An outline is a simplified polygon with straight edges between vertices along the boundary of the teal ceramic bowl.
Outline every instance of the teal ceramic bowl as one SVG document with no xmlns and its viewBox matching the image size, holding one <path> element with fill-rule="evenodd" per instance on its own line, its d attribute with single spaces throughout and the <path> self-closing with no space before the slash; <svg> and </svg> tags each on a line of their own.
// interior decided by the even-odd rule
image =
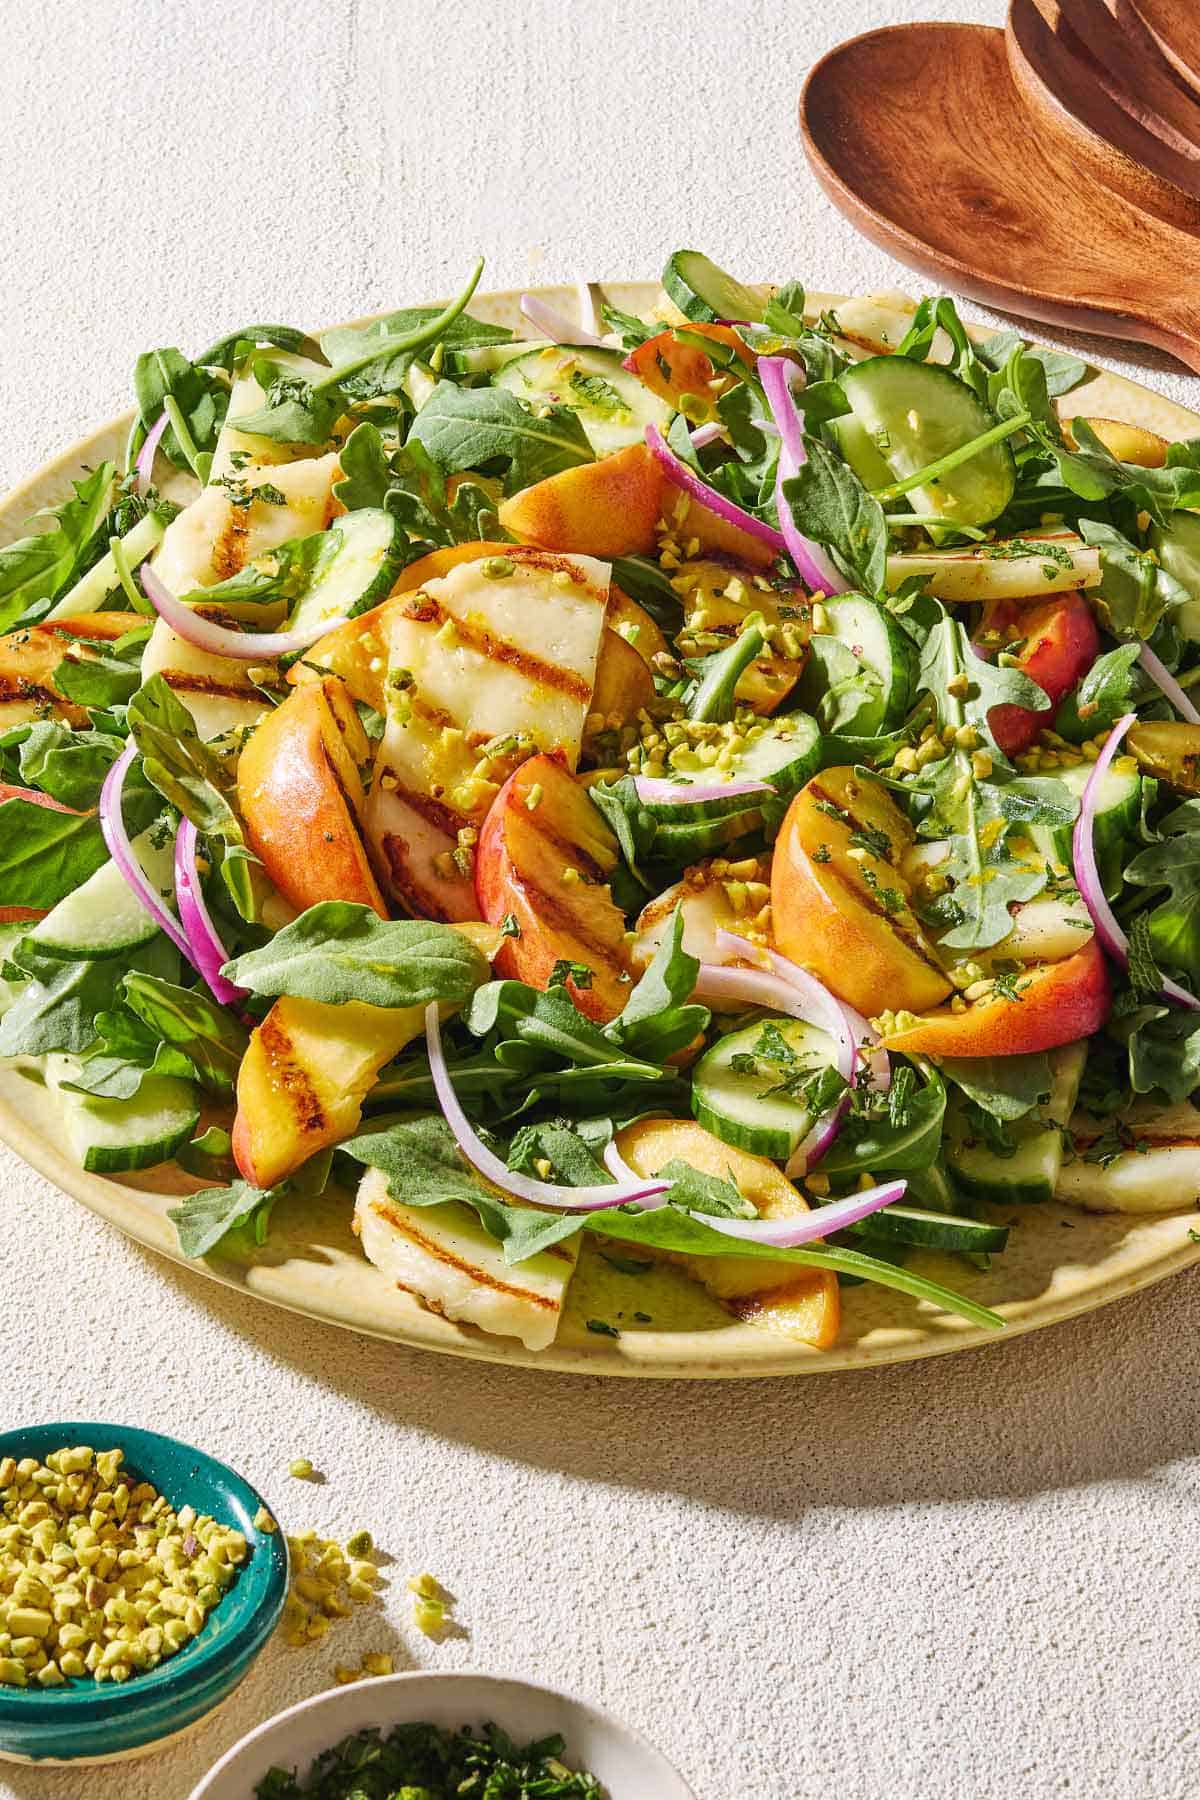
<svg viewBox="0 0 1200 1800">
<path fill-rule="evenodd" d="M 76 1763 L 131 1758 L 186 1730 L 217 1708 L 241 1681 L 277 1626 L 288 1590 L 287 1549 L 282 1532 L 262 1533 L 252 1523 L 264 1500 L 231 1469 L 202 1452 L 166 1436 L 136 1428 L 96 1422 L 67 1421 L 0 1432 L 0 1457 L 44 1456 L 65 1446 L 87 1444 L 98 1450 L 121 1447 L 129 1471 L 153 1484 L 176 1509 L 186 1504 L 244 1532 L 252 1550 L 236 1578 L 195 1639 L 171 1659 L 121 1685 L 78 1681 L 53 1689 L 17 1689 L 0 1685 L 0 1757 L 13 1761 Z"/>
</svg>

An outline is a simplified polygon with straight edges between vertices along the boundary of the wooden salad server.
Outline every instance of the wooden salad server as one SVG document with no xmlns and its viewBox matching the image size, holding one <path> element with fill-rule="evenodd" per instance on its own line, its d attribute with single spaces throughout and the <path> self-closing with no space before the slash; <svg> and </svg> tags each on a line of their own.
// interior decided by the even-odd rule
<svg viewBox="0 0 1200 1800">
<path fill-rule="evenodd" d="M 807 79 L 800 102 L 801 126 L 810 163 L 825 192 L 864 234 L 903 261 L 999 309 L 1058 324 L 1158 345 L 1200 372 L 1200 300 L 1196 280 L 1200 241 L 1088 181 L 1061 140 L 1046 134 L 1024 106 L 1010 75 L 1002 31 L 968 24 L 924 23 L 878 29 L 841 44 L 818 62 Z"/>
<path fill-rule="evenodd" d="M 1110 97 L 1143 126 L 1185 157 L 1200 158 L 1200 96 L 1183 85 L 1149 30 L 1126 0 L 1033 0 L 1044 20 L 1070 47 L 1092 59 L 1096 77 Z M 1187 0 L 1181 0 L 1179 12 L 1188 12 Z"/>
<path fill-rule="evenodd" d="M 1156 135 L 1114 98 L 1105 85 L 1107 76 L 1071 30 L 1051 27 L 1046 16 L 1058 10 L 1047 0 L 1011 0 L 1006 37 L 1011 76 L 1042 138 L 1055 141 L 1074 158 L 1077 173 L 1101 183 L 1169 223 L 1186 230 L 1200 231 L 1200 152 L 1188 154 Z"/>
<path fill-rule="evenodd" d="M 1151 35 L 1165 59 L 1171 64 L 1180 80 L 1200 96 L 1200 10 L 1193 0 L 1105 0 L 1119 21 L 1133 13 Z"/>
</svg>

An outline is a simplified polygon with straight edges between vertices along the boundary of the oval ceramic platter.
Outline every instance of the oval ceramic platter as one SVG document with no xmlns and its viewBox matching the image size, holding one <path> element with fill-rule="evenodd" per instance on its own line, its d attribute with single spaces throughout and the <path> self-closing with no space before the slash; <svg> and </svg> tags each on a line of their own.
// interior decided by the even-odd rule
<svg viewBox="0 0 1200 1800">
<path fill-rule="evenodd" d="M 484 1360 L 607 1376 L 713 1379 L 806 1374 L 865 1368 L 976 1347 L 1093 1309 L 1200 1262 L 1200 1250 L 1188 1234 L 1196 1216 L 1184 1194 L 1177 1213 L 1159 1216 L 1095 1215 L 1057 1204 L 1013 1209 L 1010 1245 L 986 1273 L 969 1270 L 960 1258 L 921 1252 L 913 1260 L 925 1273 L 1000 1311 L 1008 1331 L 986 1330 L 889 1290 L 867 1285 L 843 1288 L 842 1327 L 837 1346 L 824 1352 L 729 1315 L 678 1270 L 663 1265 L 635 1278 L 615 1272 L 586 1241 L 555 1344 L 543 1352 L 445 1320 L 393 1286 L 364 1256 L 350 1228 L 351 1198 L 331 1193 L 316 1202 L 287 1201 L 276 1207 L 269 1243 L 242 1262 L 217 1255 L 186 1265 L 271 1303 L 339 1326 L 424 1349 Z M 167 1209 L 198 1184 L 172 1166 L 117 1181 L 86 1173 L 59 1148 L 61 1133 L 54 1102 L 41 1086 L 11 1067 L 0 1069 L 0 1138 L 48 1179 L 137 1241 L 182 1263 Z M 1200 416 L 1117 375 L 1092 369 L 1070 396 L 1070 412 L 1125 420 L 1175 440 L 1200 433 Z M 123 450 L 130 414 L 76 444 L 0 502 L 0 542 L 16 537 L 33 511 L 60 499 L 71 476 Z M 899 294 L 851 299 L 821 294 L 809 296 L 810 312 L 835 309 L 845 338 L 862 353 L 879 352 L 899 341 L 914 303 Z M 597 292 L 622 309 L 651 314 L 663 297 L 656 283 L 606 283 Z M 472 312 L 520 331 L 524 325 L 516 291 L 474 297 Z M 537 289 L 540 298 L 573 316 L 575 288 Z M 617 1321 L 618 1338 L 588 1331 L 587 1320 Z M 636 1323 L 633 1310 L 650 1315 L 651 1324 Z"/>
</svg>

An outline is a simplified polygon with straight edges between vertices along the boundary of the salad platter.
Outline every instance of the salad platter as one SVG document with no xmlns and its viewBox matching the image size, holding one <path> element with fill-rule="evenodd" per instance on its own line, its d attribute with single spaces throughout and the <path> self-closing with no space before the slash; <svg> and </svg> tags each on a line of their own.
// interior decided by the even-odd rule
<svg viewBox="0 0 1200 1800">
<path fill-rule="evenodd" d="M 451 1354 L 596 1374 L 714 1378 L 863 1368 L 978 1345 L 1086 1311 L 1195 1263 L 1200 1121 L 1190 1104 L 1199 948 L 1183 883 L 1200 733 L 1186 687 L 1200 640 L 1198 416 L 1120 377 L 960 322 L 952 304 L 746 288 L 684 251 L 656 282 L 481 294 L 319 334 L 248 326 L 191 362 L 172 349 L 138 359 L 138 409 L 70 449 L 0 506 L 0 801 L 0 1137 L 45 1176 L 140 1243 L 269 1302 L 365 1333 Z M 18 539 L 26 518 L 53 508 L 41 559 Z"/>
</svg>

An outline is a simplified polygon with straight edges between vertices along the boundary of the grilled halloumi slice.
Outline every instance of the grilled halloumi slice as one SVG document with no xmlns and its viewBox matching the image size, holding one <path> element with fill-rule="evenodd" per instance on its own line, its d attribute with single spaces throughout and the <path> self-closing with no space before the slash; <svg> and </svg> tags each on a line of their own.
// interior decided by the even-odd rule
<svg viewBox="0 0 1200 1800">
<path fill-rule="evenodd" d="M 757 920 L 769 901 L 770 855 L 732 861 L 722 858 L 709 859 L 686 870 L 680 879 L 644 907 L 637 920 L 631 956 L 636 969 L 646 968 L 666 936 L 677 907 L 683 911 L 683 950 L 703 962 L 721 963 L 727 959 L 716 938 L 721 929 L 745 935 L 748 928 L 758 929 Z"/>
<path fill-rule="evenodd" d="M 509 770 L 533 750 L 557 752 L 574 769 L 592 696 L 608 598 L 609 566 L 590 558 L 565 556 L 513 546 L 504 553 L 510 572 L 497 578 L 483 573 L 497 558 L 461 564 L 423 588 L 398 596 L 379 610 L 372 632 L 387 670 L 387 723 L 377 753 L 363 825 L 377 875 L 396 901 L 435 918 L 458 920 L 477 916 L 469 867 L 458 868 L 452 859 L 462 832 L 479 826 Z M 480 755 L 489 744 L 495 748 L 490 760 Z"/>
<path fill-rule="evenodd" d="M 264 466 L 277 466 L 312 457 L 312 446 L 292 444 L 240 431 L 236 422 L 259 410 L 266 402 L 266 393 L 252 371 L 252 365 L 261 355 L 287 373 L 310 382 L 330 373 L 325 366 L 297 354 L 266 348 L 242 363 L 234 375 L 227 412 L 214 451 L 210 482 L 239 474 L 238 463 L 248 457 L 252 463 Z"/>
<path fill-rule="evenodd" d="M 327 528 L 333 508 L 332 487 L 340 472 L 336 453 L 282 466 L 246 465 L 225 484 L 211 483 L 168 527 L 151 565 L 169 590 L 178 596 L 213 585 L 239 572 L 249 561 L 291 539 Z M 143 679 L 160 672 L 192 713 L 202 738 L 253 725 L 266 708 L 243 660 L 214 656 L 185 642 L 160 619 L 156 623 L 141 663 Z M 243 488 L 249 493 L 265 483 L 284 496 L 284 504 L 252 499 L 248 505 L 236 505 Z"/>
<path fill-rule="evenodd" d="M 1153 1215 L 1186 1210 L 1200 1201 L 1200 1110 L 1185 1102 L 1161 1108 L 1138 1102 L 1120 1117 L 1121 1140 L 1125 1147 L 1105 1162 L 1085 1160 L 1084 1153 L 1105 1134 L 1106 1124 L 1078 1111 L 1071 1117 L 1070 1134 L 1078 1155 L 1063 1161 L 1055 1191 L 1056 1198 L 1094 1212 Z"/>
<path fill-rule="evenodd" d="M 558 1244 L 518 1264 L 505 1263 L 501 1244 L 486 1232 L 472 1208 L 458 1201 L 412 1208 L 392 1199 L 385 1174 L 372 1168 L 364 1175 L 358 1190 L 353 1227 L 369 1260 L 406 1292 L 448 1319 L 474 1325 L 490 1333 L 518 1338 L 529 1350 L 545 1349 L 554 1341 L 568 1288 L 578 1258 L 579 1236 Z"/>
</svg>

